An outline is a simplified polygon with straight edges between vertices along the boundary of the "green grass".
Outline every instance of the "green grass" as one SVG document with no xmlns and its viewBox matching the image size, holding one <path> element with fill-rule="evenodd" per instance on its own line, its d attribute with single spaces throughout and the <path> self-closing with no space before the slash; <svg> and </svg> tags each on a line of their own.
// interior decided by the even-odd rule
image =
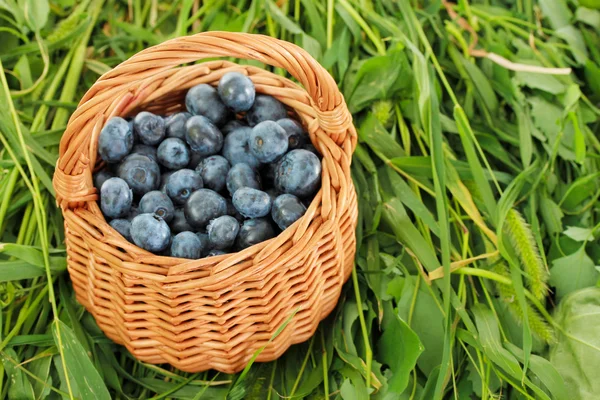
<svg viewBox="0 0 600 400">
<path fill-rule="evenodd" d="M 172 399 L 360 399 L 575 398 L 596 379 L 576 378 L 600 359 L 599 337 L 571 327 L 572 315 L 582 301 L 592 308 L 589 287 L 598 286 L 600 162 L 600 12 L 566 0 L 460 0 L 455 4 L 430 0 L 330 0 L 326 1 L 218 0 L 195 1 L 87 0 L 75 5 L 74 0 L 11 0 L 0 2 L 0 356 L 0 397 L 19 399 L 65 398 Z M 55 204 L 51 181 L 61 135 L 76 104 L 99 75 L 140 50 L 173 37 L 208 30 L 224 30 L 263 33 L 299 44 L 311 53 L 336 79 L 352 112 L 360 138 L 351 171 L 359 197 L 358 249 L 355 268 L 337 307 L 308 342 L 294 346 L 276 362 L 252 365 L 237 376 L 210 372 L 187 375 L 170 367 L 143 364 L 106 338 L 74 298 L 67 271 L 62 218 Z M 543 68 L 572 68 L 571 74 L 545 75 Z"/>
</svg>

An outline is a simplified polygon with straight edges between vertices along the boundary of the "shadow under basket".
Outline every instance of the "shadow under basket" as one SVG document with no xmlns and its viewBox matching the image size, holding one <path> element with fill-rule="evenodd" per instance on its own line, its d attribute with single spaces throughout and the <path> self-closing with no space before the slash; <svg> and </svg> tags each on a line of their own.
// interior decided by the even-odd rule
<svg viewBox="0 0 600 400">
<path fill-rule="evenodd" d="M 355 229 L 357 217 L 356 195 L 350 174 L 350 165 L 357 138 L 350 114 L 334 80 L 307 52 L 292 44 L 261 35 L 220 32 L 210 32 L 174 39 L 142 51 L 104 75 L 88 91 L 71 117 L 60 144 L 60 154 L 53 182 L 58 203 L 64 215 L 69 272 L 78 301 L 94 316 L 99 326 L 109 338 L 124 346 L 139 360 L 153 364 L 168 363 L 188 373 L 212 369 L 231 374 L 242 370 L 256 351 L 265 346 L 256 360 L 263 362 L 274 360 L 293 344 L 305 341 L 313 335 L 318 325 L 335 307 L 343 284 L 351 273 L 356 248 Z M 276 237 L 236 253 L 195 260 L 156 256 L 128 242 L 106 222 L 97 203 L 98 194 L 93 185 L 92 172 L 102 165 L 97 155 L 97 141 L 101 129 L 109 117 L 131 115 L 143 109 L 168 115 L 182 109 L 185 91 L 196 84 L 207 83 L 216 86 L 222 75 L 231 71 L 239 71 L 249 76 L 258 92 L 274 96 L 302 121 L 314 145 L 322 155 L 322 186 L 303 217 Z M 259 68 L 225 61 L 213 61 L 183 66 L 201 59 L 220 57 L 251 59 L 286 70 L 301 83 L 302 87 L 292 81 Z M 274 333 L 288 320 L 286 328 L 273 340 Z"/>
</svg>

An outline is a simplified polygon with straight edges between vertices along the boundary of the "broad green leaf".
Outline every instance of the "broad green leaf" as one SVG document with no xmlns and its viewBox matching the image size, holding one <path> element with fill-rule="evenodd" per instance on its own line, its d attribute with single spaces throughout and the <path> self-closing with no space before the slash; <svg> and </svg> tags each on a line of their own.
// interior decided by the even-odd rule
<svg viewBox="0 0 600 400">
<path fill-rule="evenodd" d="M 351 112 L 358 112 L 375 99 L 385 99 L 391 94 L 396 83 L 401 73 L 405 76 L 407 72 L 406 58 L 400 49 L 396 48 L 386 55 L 382 56 L 373 57 L 364 62 L 354 77 L 353 85 L 345 94 Z"/>
<path fill-rule="evenodd" d="M 600 177 L 600 172 L 587 175 L 583 175 L 570 184 L 559 204 L 564 208 L 568 210 L 574 210 L 598 190 L 598 177 Z"/>
<path fill-rule="evenodd" d="M 538 89 L 548 93 L 555 94 L 565 93 L 567 87 L 557 78 L 551 75 L 520 71 L 515 73 L 515 82 L 522 86 L 526 86 L 532 89 Z"/>
<path fill-rule="evenodd" d="M 408 384 L 411 372 L 415 366 L 417 360 L 424 349 L 416 333 L 397 315 L 390 302 L 385 302 L 384 307 L 383 333 L 378 343 L 379 355 L 379 359 L 390 367 L 392 375 L 388 380 L 388 391 L 400 394 L 405 390 Z"/>
<path fill-rule="evenodd" d="M 498 322 L 491 310 L 480 303 L 474 306 L 472 309 L 479 334 L 479 340 L 484 351 L 490 359 L 513 377 L 520 377 L 522 373 L 521 367 L 515 357 L 502 347 L 500 339 L 500 334 Z"/>
<path fill-rule="evenodd" d="M 368 392 L 364 381 L 359 373 L 354 370 L 350 369 L 348 366 L 344 366 L 341 372 L 343 376 L 348 376 L 349 379 L 344 380 L 340 388 L 340 394 L 343 400 L 369 400 Z"/>
<path fill-rule="evenodd" d="M 392 137 L 381 123 L 372 113 L 369 113 L 362 123 L 358 128 L 360 140 L 364 142 L 376 152 L 388 159 L 403 156 L 405 153 L 401 146 Z"/>
<path fill-rule="evenodd" d="M 402 201 L 402 203 L 414 213 L 416 217 L 421 219 L 432 231 L 437 236 L 439 236 L 439 226 L 433 215 L 420 198 L 415 193 L 407 183 L 396 173 L 386 166 L 382 166 L 379 170 L 378 176 L 382 182 L 382 188 L 384 191 L 384 200 L 393 195 Z"/>
<path fill-rule="evenodd" d="M 70 328 L 59 319 L 52 326 L 52 330 L 56 346 L 63 349 L 66 367 L 71 379 L 75 381 L 80 392 L 83 398 L 105 399 L 110 400 L 110 395 L 100 375 L 94 366 L 84 348 Z"/>
<path fill-rule="evenodd" d="M 477 367 L 470 361 L 467 366 L 468 376 L 468 380 L 471 381 L 474 393 L 481 398 L 482 395 L 483 385 L 486 385 L 486 391 L 496 392 L 501 386 L 501 382 L 495 372 L 491 371 L 489 377 L 485 377 L 486 371 L 478 371 L 479 365 Z M 472 347 L 469 351 L 473 351 Z"/>
<path fill-rule="evenodd" d="M 1 358 L 4 369 L 9 379 L 8 394 L 8 399 L 17 399 L 22 400 L 35 399 L 35 394 L 32 386 L 25 373 L 21 368 L 17 366 L 21 363 L 17 354 L 13 349 L 4 349 Z"/>
<path fill-rule="evenodd" d="M 441 364 L 444 339 L 444 318 L 441 310 L 441 306 L 431 294 L 428 289 L 424 287 L 425 283 L 421 281 L 418 291 L 415 285 L 418 277 L 410 276 L 412 277 L 406 278 L 401 298 L 398 303 L 398 309 L 399 315 L 417 335 L 424 349 L 417 361 L 417 365 L 422 372 L 427 375 L 431 374 L 433 370 Z M 412 309 L 412 302 L 416 295 L 416 300 Z"/>
<path fill-rule="evenodd" d="M 441 266 L 436 254 L 423 237 L 414 225 L 407 214 L 400 200 L 396 198 L 392 198 L 384 203 L 383 208 L 383 219 L 394 232 L 399 242 L 408 247 L 417 257 L 424 266 L 426 270 L 430 272 Z"/>
<path fill-rule="evenodd" d="M 589 228 L 584 228 L 572 226 L 568 226 L 566 230 L 562 233 L 567 236 L 574 240 L 579 242 L 592 241 L 594 240 L 593 229 Z"/>
<path fill-rule="evenodd" d="M 41 379 L 41 382 L 30 377 L 28 377 L 32 385 L 36 400 L 37 399 L 42 399 L 47 397 L 50 393 L 50 386 L 52 382 L 52 379 L 50 375 L 50 370 L 52 359 L 51 354 L 43 355 L 39 358 L 37 358 L 29 363 L 27 367 L 33 375 Z M 40 356 L 41 354 L 36 355 Z"/>
<path fill-rule="evenodd" d="M 565 0 L 539 0 L 539 5 L 542 11 L 544 17 L 549 19 L 551 27 L 556 30 L 565 26 L 569 24 L 572 17 L 572 14 Z"/>
<path fill-rule="evenodd" d="M 207 387 L 191 385 L 187 385 L 180 387 L 180 383 L 176 382 L 166 382 L 163 380 L 149 377 L 145 377 L 140 379 L 146 387 L 150 388 L 158 394 L 167 393 L 171 393 L 167 397 L 172 398 L 186 400 L 190 400 L 195 399 L 198 393 L 202 391 L 201 400 L 225 400 L 228 390 L 227 388 Z M 179 388 L 173 392 L 174 387 L 178 387 Z"/>
<path fill-rule="evenodd" d="M 546 359 L 537 355 L 532 354 L 530 360 L 530 370 L 544 385 L 547 388 L 554 399 L 565 399 L 569 398 L 566 386 L 564 380 L 558 372 L 555 366 Z M 519 361 L 523 362 L 523 352 L 521 349 L 509 342 L 505 342 L 504 345 Z"/>
<path fill-rule="evenodd" d="M 564 214 L 560 208 L 544 191 L 540 197 L 540 209 L 543 221 L 546 228 L 550 234 L 554 234 L 559 233 L 563 231 L 562 220 Z"/>
<path fill-rule="evenodd" d="M 581 32 L 571 25 L 566 25 L 556 30 L 556 35 L 561 38 L 565 40 L 568 44 L 570 49 L 578 63 L 582 65 L 585 64 L 588 59 L 589 55 Z M 563 1 L 561 0 L 555 0 L 558 1 Z"/>
<path fill-rule="evenodd" d="M 550 270 L 550 278 L 549 283 L 556 288 L 556 295 L 559 300 L 568 294 L 583 288 L 590 287 L 595 285 L 600 275 L 596 269 L 593 261 L 587 254 L 583 245 L 579 250 L 572 254 L 556 259 L 552 262 L 552 266 Z"/>
<path fill-rule="evenodd" d="M 35 266 L 23 261 L 0 261 L 0 282 L 15 281 L 25 279 L 29 279 L 46 275 L 45 269 L 43 267 Z M 50 257 L 50 263 L 52 274 L 59 274 L 66 271 L 66 257 Z"/>
<path fill-rule="evenodd" d="M 30 28 L 34 31 L 39 31 L 45 26 L 47 22 L 50 9 L 49 5 L 48 0 L 19 0 L 19 5 L 28 24 Z"/>
<path fill-rule="evenodd" d="M 575 19 L 591 26 L 600 31 L 600 11 L 584 7 L 577 7 L 575 14 Z"/>
<path fill-rule="evenodd" d="M 459 57 L 462 64 L 474 85 L 485 106 L 490 113 L 495 113 L 498 109 L 498 101 L 488 78 L 484 74 L 478 66 L 467 60 L 459 54 Z"/>
<path fill-rule="evenodd" d="M 600 288 L 589 288 L 574 292 L 562 300 L 554 314 L 555 321 L 563 329 L 557 330 L 558 335 L 557 342 L 550 346 L 549 361 L 558 371 L 563 378 L 569 394 L 568 398 L 574 400 L 595 399 L 600 391 L 600 382 L 597 378 L 597 372 L 600 368 Z"/>
</svg>

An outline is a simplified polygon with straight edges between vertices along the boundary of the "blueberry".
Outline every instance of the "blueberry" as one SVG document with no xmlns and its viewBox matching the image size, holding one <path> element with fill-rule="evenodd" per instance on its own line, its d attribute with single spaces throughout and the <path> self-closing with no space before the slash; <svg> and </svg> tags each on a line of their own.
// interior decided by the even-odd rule
<svg viewBox="0 0 600 400">
<path fill-rule="evenodd" d="M 197 232 L 196 235 L 201 243 L 202 255 L 205 255 L 211 250 L 208 237 L 208 234 L 203 232 Z"/>
<path fill-rule="evenodd" d="M 209 156 L 217 153 L 223 148 L 223 135 L 215 125 L 207 118 L 203 116 L 192 116 L 186 123 L 186 140 L 192 150 L 201 156 Z"/>
<path fill-rule="evenodd" d="M 187 168 L 190 169 L 196 169 L 198 166 L 206 157 L 196 152 L 190 150 L 190 161 L 188 164 Z"/>
<path fill-rule="evenodd" d="M 99 192 L 100 192 L 103 182 L 115 176 L 109 171 L 105 170 L 101 170 L 94 174 L 93 179 L 94 185 L 98 191 Z"/>
<path fill-rule="evenodd" d="M 284 193 L 288 193 L 300 197 L 306 197 L 315 193 L 319 188 L 321 176 L 321 164 L 319 159 L 315 154 L 303 149 L 290 150 L 280 161 L 275 172 L 275 185 L 276 189 Z"/>
<path fill-rule="evenodd" d="M 170 255 L 173 257 L 185 258 L 190 259 L 196 259 L 200 258 L 202 250 L 202 244 L 199 238 L 193 232 L 187 231 L 179 233 L 173 238 L 171 245 L 170 251 Z"/>
<path fill-rule="evenodd" d="M 192 115 L 187 112 L 181 112 L 170 115 L 165 120 L 166 137 L 177 138 L 185 140 L 185 134 L 186 132 L 185 125 L 187 121 Z"/>
<path fill-rule="evenodd" d="M 131 222 L 127 219 L 114 219 L 110 221 L 109 225 L 125 238 L 127 240 L 132 243 L 132 238 L 130 232 L 131 226 Z"/>
<path fill-rule="evenodd" d="M 256 218 L 244 221 L 239 231 L 236 242 L 237 248 L 241 250 L 259 243 L 274 237 L 274 231 L 272 226 L 268 219 L 264 218 Z"/>
<path fill-rule="evenodd" d="M 164 219 L 168 223 L 173 220 L 175 209 L 171 200 L 165 193 L 155 190 L 147 193 L 142 197 L 139 203 L 139 209 L 140 213 L 146 213 L 155 214 Z"/>
<path fill-rule="evenodd" d="M 222 250 L 214 249 L 212 249 L 207 255 L 207 257 L 211 257 L 216 256 L 223 255 L 227 254 L 227 252 Z"/>
<path fill-rule="evenodd" d="M 188 169 L 181 169 L 169 176 L 166 186 L 166 194 L 172 199 L 174 203 L 179 205 L 184 204 L 193 192 L 203 187 L 202 177 L 195 171 Z"/>
<path fill-rule="evenodd" d="M 265 163 L 269 163 L 273 162 L 282 156 L 288 150 L 288 138 L 284 129 L 274 121 L 263 121 L 255 126 L 251 131 L 248 143 L 249 143 L 250 152 L 261 162 Z"/>
<path fill-rule="evenodd" d="M 301 147 L 308 142 L 308 137 L 303 128 L 301 124 L 294 120 L 289 118 L 285 118 L 277 121 L 277 122 L 285 131 L 288 138 L 288 150 L 292 150 Z"/>
<path fill-rule="evenodd" d="M 283 194 L 278 196 L 273 203 L 271 215 L 275 223 L 283 230 L 287 228 L 304 215 L 306 208 L 296 196 L 289 194 Z"/>
<path fill-rule="evenodd" d="M 232 131 L 225 137 L 222 154 L 228 160 L 231 165 L 242 163 L 248 164 L 251 168 L 256 168 L 261 164 L 250 151 L 248 142 L 250 137 L 251 128 L 247 127 L 242 127 Z"/>
<path fill-rule="evenodd" d="M 169 225 L 173 233 L 179 233 L 185 231 L 190 231 L 194 228 L 188 223 L 186 218 L 184 212 L 183 208 L 176 208 L 174 214 L 174 216 L 172 220 Z"/>
<path fill-rule="evenodd" d="M 253 169 L 246 164 L 240 163 L 231 167 L 228 173 L 226 183 L 227 188 L 230 194 L 232 195 L 239 189 L 243 187 L 250 187 L 256 189 L 260 189 L 260 184 L 257 176 Z"/>
<path fill-rule="evenodd" d="M 133 146 L 134 136 L 129 125 L 125 119 L 118 117 L 114 117 L 109 119 L 101 131 L 98 140 L 98 150 L 101 157 L 104 161 L 111 163 L 119 162 L 120 161 L 129 154 Z"/>
<path fill-rule="evenodd" d="M 227 205 L 225 199 L 217 193 L 209 189 L 199 189 L 194 192 L 185 203 L 184 210 L 185 216 L 189 224 L 196 228 L 203 228 L 213 219 L 217 218 L 226 214 L 227 210 Z"/>
<path fill-rule="evenodd" d="M 136 216 L 131 223 L 131 235 L 135 244 L 139 247 L 151 252 L 160 252 L 164 250 L 169 246 L 171 235 L 169 227 L 165 221 L 158 216 L 151 214 L 141 214 Z"/>
<path fill-rule="evenodd" d="M 148 157 L 140 154 L 131 154 L 122 161 L 118 168 L 117 175 L 121 178 L 126 181 L 129 186 L 136 195 L 142 195 L 150 191 L 158 188 L 160 183 L 160 169 L 157 163 Z"/>
<path fill-rule="evenodd" d="M 207 229 L 210 244 L 212 248 L 220 250 L 225 249 L 233 245 L 237 236 L 240 227 L 238 221 L 234 218 L 228 215 L 223 215 L 211 221 Z"/>
<path fill-rule="evenodd" d="M 224 104 L 236 112 L 241 112 L 249 110 L 253 105 L 255 97 L 255 88 L 253 82 L 244 74 L 237 72 L 230 72 L 223 75 L 218 84 L 218 93 Z"/>
<path fill-rule="evenodd" d="M 109 218 L 118 218 L 127 215 L 131 207 L 133 199 L 132 191 L 124 180 L 119 178 L 110 178 L 104 182 L 101 188 L 101 208 L 104 215 Z"/>
<path fill-rule="evenodd" d="M 271 96 L 258 94 L 256 97 L 253 105 L 247 113 L 246 118 L 250 126 L 254 126 L 263 121 L 269 120 L 276 121 L 287 117 L 287 112 L 283 104 L 273 97 Z"/>
<path fill-rule="evenodd" d="M 221 100 L 215 88 L 207 84 L 199 84 L 189 89 L 186 95 L 185 100 L 186 107 L 189 112 L 195 115 L 200 115 L 204 116 L 213 122 L 216 126 L 221 126 L 232 118 L 232 113 Z"/>
<path fill-rule="evenodd" d="M 139 154 L 144 155 L 156 162 L 158 161 L 157 156 L 157 152 L 156 147 L 150 145 L 142 144 L 138 143 L 133 146 L 131 153 L 134 154 Z"/>
<path fill-rule="evenodd" d="M 271 197 L 266 193 L 259 190 L 247 187 L 244 187 L 237 190 L 234 194 L 232 200 L 234 206 L 244 217 L 253 218 L 263 217 L 269 214 L 271 207 Z"/>
<path fill-rule="evenodd" d="M 149 145 L 155 145 L 161 142 L 165 135 L 165 123 L 162 117 L 145 111 L 142 111 L 136 115 L 133 121 L 134 129 L 142 143 Z"/>
<path fill-rule="evenodd" d="M 188 147 L 183 140 L 176 138 L 167 138 L 160 144 L 157 151 L 158 162 L 165 167 L 171 169 L 178 169 L 188 166 L 190 159 L 190 152 Z"/>
<path fill-rule="evenodd" d="M 204 186 L 215 191 L 219 192 L 225 187 L 227 175 L 230 168 L 229 162 L 223 157 L 218 155 L 214 155 L 203 160 L 195 170 L 202 176 Z"/>
<path fill-rule="evenodd" d="M 231 120 L 221 127 L 221 131 L 223 135 L 227 135 L 233 131 L 240 128 L 244 127 L 248 127 L 242 121 L 236 119 L 232 120 Z"/>
</svg>

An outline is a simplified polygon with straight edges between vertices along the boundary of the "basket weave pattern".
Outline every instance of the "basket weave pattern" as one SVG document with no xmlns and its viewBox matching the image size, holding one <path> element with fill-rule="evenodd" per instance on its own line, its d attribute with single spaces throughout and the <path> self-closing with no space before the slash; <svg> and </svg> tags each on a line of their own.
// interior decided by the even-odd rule
<svg viewBox="0 0 600 400">
<path fill-rule="evenodd" d="M 219 32 L 210 32 L 172 40 L 142 51 L 101 77 L 86 94 L 70 119 L 60 145 L 60 154 L 54 179 L 57 201 L 63 212 L 69 271 L 78 300 L 94 317 L 108 337 L 127 348 L 136 358 L 149 363 L 169 363 L 183 371 L 196 372 L 213 369 L 232 374 L 243 369 L 256 350 L 266 345 L 257 360 L 269 361 L 278 357 L 292 344 L 307 340 L 336 304 L 342 285 L 350 275 L 355 251 L 356 197 L 350 174 L 351 156 L 356 144 L 356 132 L 344 100 L 331 76 L 301 48 L 286 42 L 260 35 Z M 239 71 L 248 75 L 254 83 L 258 92 L 274 96 L 297 114 L 307 128 L 313 143 L 323 156 L 322 187 L 302 218 L 275 238 L 236 253 L 197 260 L 189 260 L 156 256 L 124 240 L 105 220 L 97 204 L 98 195 L 91 174 L 103 165 L 97 157 L 97 141 L 100 130 L 109 117 L 131 115 L 142 109 L 167 114 L 181 110 L 186 89 L 201 83 L 216 85 L 223 74 L 230 71 Z M 181 67 L 186 63 L 212 57 L 230 57 L 250 59 L 285 69 L 301 83 L 303 88 L 289 80 L 259 68 L 222 61 L 212 61 Z M 282 333 L 269 342 L 276 331 L 296 311 Z"/>
</svg>

